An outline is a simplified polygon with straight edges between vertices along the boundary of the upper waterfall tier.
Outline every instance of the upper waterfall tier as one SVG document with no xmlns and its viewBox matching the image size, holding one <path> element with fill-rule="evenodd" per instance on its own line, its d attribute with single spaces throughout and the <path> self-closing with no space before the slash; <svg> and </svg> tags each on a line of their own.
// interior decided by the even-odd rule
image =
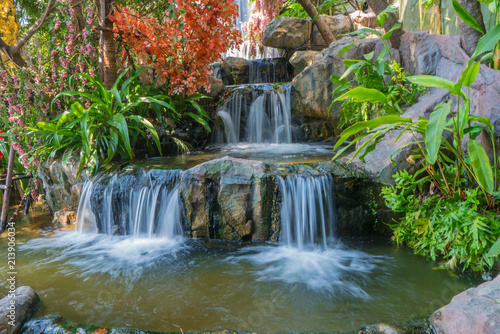
<svg viewBox="0 0 500 334">
<path fill-rule="evenodd" d="M 290 82 L 292 78 L 293 69 L 286 58 L 270 58 L 250 60 L 236 57 L 228 57 L 227 60 L 222 63 L 216 63 L 212 64 L 213 70 L 213 76 L 222 80 L 225 85 L 237 85 L 257 83 L 269 83 Z"/>
<path fill-rule="evenodd" d="M 277 85 L 259 84 L 261 85 L 245 85 L 233 87 L 231 92 L 227 100 L 218 110 L 217 114 L 223 122 L 215 129 L 212 141 L 216 144 L 237 144 L 242 142 L 251 143 L 292 143 L 291 110 L 291 88 L 290 84 Z"/>
</svg>

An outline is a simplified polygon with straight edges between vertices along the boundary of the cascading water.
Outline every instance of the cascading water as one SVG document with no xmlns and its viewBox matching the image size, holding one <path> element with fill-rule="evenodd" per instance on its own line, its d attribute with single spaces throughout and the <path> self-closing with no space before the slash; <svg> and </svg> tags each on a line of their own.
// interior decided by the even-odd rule
<svg viewBox="0 0 500 334">
<path fill-rule="evenodd" d="M 250 90 L 245 86 L 238 86 L 234 88 L 232 93 L 228 100 L 223 106 L 219 108 L 218 113 L 222 120 L 225 128 L 214 131 L 214 143 L 219 144 L 229 143 L 232 144 L 237 144 L 241 142 L 252 143 L 292 143 L 291 110 L 291 88 L 290 84 L 278 85 L 274 87 L 266 84 L 263 84 Z"/>
<path fill-rule="evenodd" d="M 286 246 L 295 247 L 301 250 L 307 247 L 321 246 L 326 249 L 329 240 L 333 239 L 336 219 L 334 194 L 333 185 L 333 177 L 328 174 L 316 176 L 314 175 L 301 174 L 297 175 L 291 175 L 285 178 L 278 177 L 278 180 L 282 197 L 280 242 Z"/>
<path fill-rule="evenodd" d="M 77 230 L 81 232 L 91 232 L 109 235 L 129 235 L 142 238 L 165 237 L 172 238 L 183 233 L 180 223 L 180 205 L 179 200 L 180 170 L 153 170 L 146 172 L 142 169 L 136 173 L 135 171 L 110 175 L 87 181 L 83 188 L 77 216 Z"/>
<path fill-rule="evenodd" d="M 248 62 L 249 66 L 249 84 L 263 83 L 267 83 L 290 82 L 290 76 L 287 67 L 287 60 L 284 58 L 265 58 L 261 59 L 255 59 Z"/>
</svg>

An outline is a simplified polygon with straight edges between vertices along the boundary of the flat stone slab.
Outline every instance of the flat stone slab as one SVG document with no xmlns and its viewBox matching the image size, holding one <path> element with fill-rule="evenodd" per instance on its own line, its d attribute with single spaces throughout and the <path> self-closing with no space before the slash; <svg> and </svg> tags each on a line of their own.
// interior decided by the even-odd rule
<svg viewBox="0 0 500 334">
<path fill-rule="evenodd" d="M 500 333 L 500 275 L 493 280 L 482 284 L 475 288 L 471 288 L 455 296 L 450 303 L 433 313 L 430 320 L 437 334 L 496 334 Z"/>
</svg>

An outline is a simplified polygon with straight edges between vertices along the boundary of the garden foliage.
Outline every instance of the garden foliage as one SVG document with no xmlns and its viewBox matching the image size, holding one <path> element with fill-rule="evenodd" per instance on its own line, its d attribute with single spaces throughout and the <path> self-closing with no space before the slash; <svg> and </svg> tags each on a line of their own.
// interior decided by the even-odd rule
<svg viewBox="0 0 500 334">
<path fill-rule="evenodd" d="M 195 2 L 188 0 L 166 0 L 170 7 L 161 18 L 141 15 L 125 7 L 118 8 L 113 17 L 115 24 L 115 33 L 120 34 L 125 42 L 134 50 L 138 57 L 139 62 L 147 65 L 155 69 L 160 77 L 159 85 L 165 82 L 170 88 L 169 95 L 190 95 L 196 92 L 199 87 L 204 86 L 209 91 L 209 76 L 212 72 L 210 64 L 219 60 L 222 54 L 230 48 L 235 47 L 240 39 L 240 34 L 234 26 L 234 18 L 237 14 L 237 7 L 233 1 L 225 0 L 202 0 Z"/>
<path fill-rule="evenodd" d="M 339 126 L 344 127 L 362 121 L 366 121 L 381 115 L 398 115 L 402 113 L 401 105 L 411 105 L 416 102 L 417 95 L 424 91 L 421 87 L 408 81 L 406 72 L 401 69 L 401 65 L 394 60 L 388 41 L 393 31 L 401 27 L 398 23 L 388 32 L 384 34 L 375 29 L 363 28 L 346 35 L 359 35 L 360 40 L 373 35 L 377 36 L 384 45 L 384 49 L 375 59 L 374 52 L 364 55 L 364 60 L 342 59 L 347 68 L 341 76 L 333 75 L 329 79 L 338 86 L 331 92 L 338 96 L 330 105 L 329 113 L 337 101 L 342 101 L 340 108 L 341 114 Z M 387 17 L 387 12 L 395 11 L 394 7 L 389 7 L 377 17 L 377 24 L 382 28 Z M 342 48 L 338 56 L 345 54 L 349 49 L 355 45 L 356 41 Z M 349 79 L 353 74 L 353 80 Z"/>
<path fill-rule="evenodd" d="M 479 56 L 492 50 L 500 39 L 500 23 L 480 39 L 476 49 L 457 83 L 438 77 L 426 75 L 411 76 L 406 79 L 425 87 L 436 87 L 444 89 L 457 97 L 459 103 L 453 109 L 451 101 L 438 104 L 429 119 L 421 118 L 414 120 L 396 115 L 384 116 L 352 125 L 343 132 L 335 148 L 339 148 L 350 136 L 357 135 L 348 145 L 337 153 L 336 157 L 348 147 L 359 144 L 353 156 L 363 160 L 389 131 L 400 131 L 396 141 L 405 133 L 411 133 L 415 140 L 405 145 L 411 145 L 413 154 L 408 160 L 421 162 L 423 168 L 416 173 L 418 177 L 409 176 L 405 171 L 395 175 L 397 186 L 383 190 L 387 205 L 395 211 L 405 213 L 405 217 L 393 226 L 396 241 L 407 243 L 418 252 L 434 259 L 442 255 L 452 264 L 461 264 L 465 268 L 484 271 L 492 267 L 494 259 L 489 257 L 500 254 L 493 245 L 500 234 L 498 223 L 500 219 L 500 162 L 496 154 L 493 126 L 488 118 L 470 114 L 470 98 L 468 90 L 478 74 L 481 62 L 476 60 Z M 369 101 L 379 102 L 381 91 L 350 92 Z M 488 156 L 479 137 L 492 144 L 492 157 Z"/>
</svg>

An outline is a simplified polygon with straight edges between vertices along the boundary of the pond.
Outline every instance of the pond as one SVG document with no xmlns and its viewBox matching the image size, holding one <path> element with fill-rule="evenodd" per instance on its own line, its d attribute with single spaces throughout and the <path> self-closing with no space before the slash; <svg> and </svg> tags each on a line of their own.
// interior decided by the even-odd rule
<svg viewBox="0 0 500 334">
<path fill-rule="evenodd" d="M 451 299 L 453 295 L 480 283 L 470 276 L 434 269 L 437 264 L 412 254 L 407 248 L 395 246 L 382 239 L 329 239 L 326 247 L 310 245 L 302 248 L 269 243 L 214 242 L 175 237 L 141 238 L 83 233 L 72 230 L 39 233 L 37 228 L 29 229 L 26 217 L 18 225 L 18 286 L 29 285 L 39 294 L 43 303 L 36 316 L 58 314 L 70 320 L 110 327 L 126 327 L 162 331 L 196 331 L 227 328 L 265 333 L 298 331 L 341 332 L 356 330 L 366 324 L 385 322 L 394 323 L 428 315 Z M 1 293 L 7 293 L 7 282 L 2 278 L 0 286 Z M 6 247 L 1 246 L 0 258 L 6 258 Z M 7 263 L 1 263 L 0 272 L 5 276 Z M 40 224 L 44 223 L 43 215 L 34 218 Z M 5 237 L 1 238 L 2 245 L 6 243 Z"/>
</svg>

